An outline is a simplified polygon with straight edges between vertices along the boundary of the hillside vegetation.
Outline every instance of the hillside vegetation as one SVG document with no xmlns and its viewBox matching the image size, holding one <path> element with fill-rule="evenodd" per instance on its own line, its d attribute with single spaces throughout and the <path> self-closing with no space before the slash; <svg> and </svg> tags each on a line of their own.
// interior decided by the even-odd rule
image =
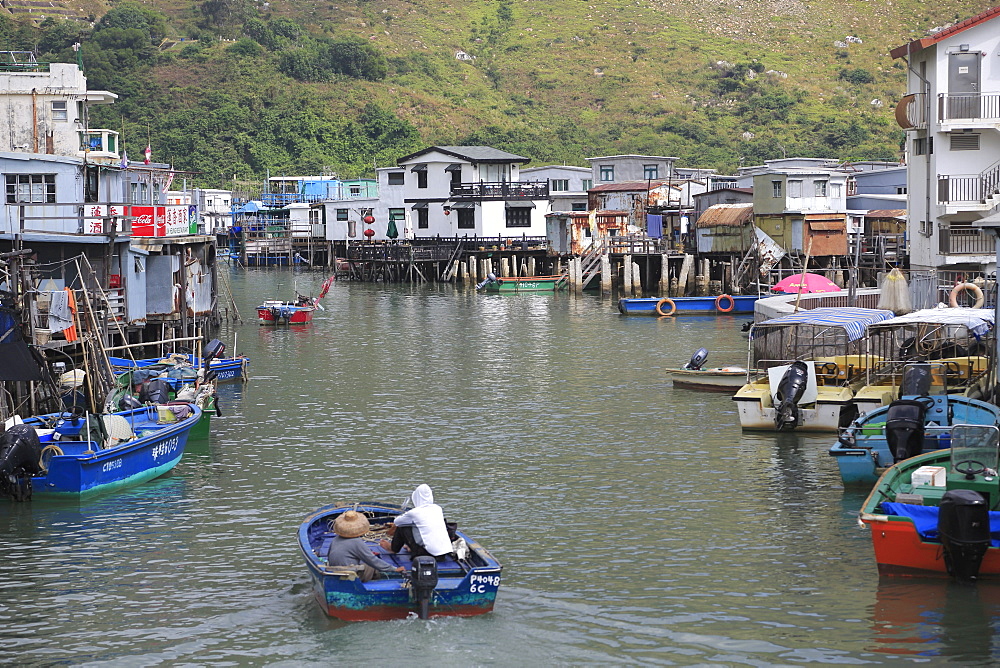
<svg viewBox="0 0 1000 668">
<path fill-rule="evenodd" d="M 698 3 L 677 0 L 350 0 L 337 4 L 303 0 L 204 0 L 154 0 L 113 3 L 94 23 L 50 18 L 35 26 L 0 15 L 0 49 L 34 49 L 42 60 L 74 61 L 73 43 L 79 40 L 90 87 L 120 94 L 115 106 L 94 109 L 90 124 L 120 130 L 133 159 L 150 143 L 155 161 L 169 161 L 198 185 L 220 186 L 277 174 L 333 172 L 343 177 L 367 176 L 401 156 L 431 144 L 487 144 L 531 158 L 533 164 L 584 164 L 585 157 L 623 153 L 677 156 L 683 166 L 715 168 L 723 172 L 785 155 L 821 156 L 846 160 L 898 160 L 903 134 L 893 122 L 892 108 L 905 91 L 905 64 L 890 59 L 888 51 L 937 27 L 973 16 L 993 3 L 951 0 L 931 4 L 916 0 L 704 0 Z"/>
</svg>

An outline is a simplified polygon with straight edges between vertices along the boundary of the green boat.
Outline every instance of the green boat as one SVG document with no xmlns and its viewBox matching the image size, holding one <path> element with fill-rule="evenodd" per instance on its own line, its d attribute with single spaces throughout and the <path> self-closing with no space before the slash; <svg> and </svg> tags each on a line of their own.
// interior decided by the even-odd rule
<svg viewBox="0 0 1000 668">
<path fill-rule="evenodd" d="M 510 277 L 498 278 L 490 273 L 486 280 L 476 286 L 478 290 L 482 290 L 489 293 L 551 292 L 564 289 L 569 285 L 566 275 L 535 276 L 523 277 Z"/>
</svg>

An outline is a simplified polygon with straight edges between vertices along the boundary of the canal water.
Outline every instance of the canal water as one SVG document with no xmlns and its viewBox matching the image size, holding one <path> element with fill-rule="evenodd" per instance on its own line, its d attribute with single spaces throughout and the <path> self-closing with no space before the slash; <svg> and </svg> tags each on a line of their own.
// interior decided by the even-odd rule
<svg viewBox="0 0 1000 668">
<path fill-rule="evenodd" d="M 224 327 L 221 338 L 251 359 L 251 382 L 221 387 L 223 417 L 213 419 L 211 439 L 192 442 L 173 474 L 132 490 L 80 503 L 0 503 L 0 665 L 412 665 L 416 666 L 561 665 L 752 665 L 952 663 L 995 664 L 1000 658 L 996 636 L 1000 588 L 954 586 L 944 581 L 878 579 L 868 535 L 855 521 L 864 493 L 844 490 L 827 451 L 830 436 L 742 434 L 729 396 L 673 389 L 663 369 L 683 364 L 700 345 L 710 349 L 709 365 L 745 364 L 744 316 L 656 318 L 619 316 L 612 302 L 588 295 L 487 296 L 454 286 L 388 286 L 338 282 L 309 327 L 258 327 L 252 307 L 261 300 L 316 292 L 324 276 L 316 271 L 248 270 L 228 274 L 243 324 Z M 475 618 L 347 624 L 326 619 L 314 600 L 297 550 L 296 530 L 304 515 L 323 504 L 361 500 L 401 501 L 419 483 L 430 483 L 449 517 L 486 546 L 505 566 L 495 612 Z"/>
</svg>

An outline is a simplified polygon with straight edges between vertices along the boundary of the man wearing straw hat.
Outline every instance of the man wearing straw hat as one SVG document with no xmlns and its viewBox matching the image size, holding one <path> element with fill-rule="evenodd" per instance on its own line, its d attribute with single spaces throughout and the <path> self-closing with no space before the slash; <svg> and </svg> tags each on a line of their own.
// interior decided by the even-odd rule
<svg viewBox="0 0 1000 668">
<path fill-rule="evenodd" d="M 370 531 L 370 523 L 363 514 L 349 509 L 334 520 L 334 531 L 336 535 L 331 542 L 327 556 L 329 566 L 347 566 L 351 567 L 364 566 L 360 578 L 362 582 L 367 582 L 374 578 L 377 571 L 384 572 L 390 571 L 405 572 L 404 567 L 396 567 L 375 556 L 360 537 Z"/>
</svg>

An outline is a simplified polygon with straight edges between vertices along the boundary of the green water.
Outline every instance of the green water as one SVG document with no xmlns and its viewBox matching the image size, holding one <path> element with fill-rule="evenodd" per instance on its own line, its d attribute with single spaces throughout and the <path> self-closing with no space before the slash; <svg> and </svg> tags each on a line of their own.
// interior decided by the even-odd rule
<svg viewBox="0 0 1000 668">
<path fill-rule="evenodd" d="M 311 325 L 276 329 L 258 326 L 252 308 L 258 301 L 318 290 L 323 274 L 252 270 L 229 276 L 245 325 L 225 327 L 220 338 L 251 358 L 249 383 L 221 387 L 223 417 L 213 419 L 211 440 L 194 440 L 173 474 L 143 486 L 83 503 L 0 504 L 0 663 L 26 665 L 562 665 L 753 665 L 950 663 L 995 664 L 1000 654 L 995 639 L 1000 589 L 955 587 L 944 582 L 878 580 L 868 534 L 855 521 L 864 494 L 844 491 L 827 450 L 831 437 L 742 433 L 729 397 L 674 389 L 662 370 L 684 363 L 698 346 L 709 347 L 711 365 L 746 364 L 741 316 L 662 319 L 620 316 L 612 302 L 588 295 L 484 295 L 451 286 L 383 286 L 341 282 L 334 286 Z M 504 579 L 494 613 L 477 618 L 347 624 L 326 619 L 315 604 L 297 549 L 295 531 L 307 512 L 330 502 L 378 499 L 398 502 L 422 481 L 430 484 L 448 514 L 504 563 Z"/>
</svg>

